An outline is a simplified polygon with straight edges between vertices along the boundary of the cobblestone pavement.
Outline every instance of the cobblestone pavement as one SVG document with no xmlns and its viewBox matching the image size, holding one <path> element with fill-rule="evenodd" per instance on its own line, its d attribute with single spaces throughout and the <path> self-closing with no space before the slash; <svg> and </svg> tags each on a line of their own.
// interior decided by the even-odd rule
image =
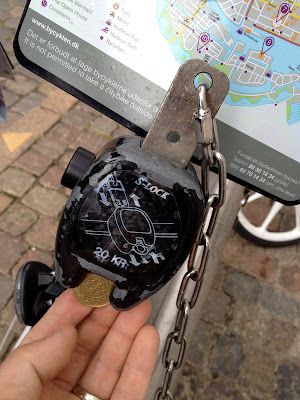
<svg viewBox="0 0 300 400">
<path fill-rule="evenodd" d="M 204 400 L 260 400 L 293 400 L 300 399 L 300 292 L 299 245 L 274 249 L 265 249 L 251 244 L 232 232 L 225 249 L 216 279 L 210 293 L 194 342 L 183 371 L 183 376 L 177 388 L 175 399 Z M 16 81 L 1 80 L 10 114 L 8 124 L 1 123 L 0 130 L 0 341 L 4 335 L 14 315 L 12 295 L 14 278 L 20 266 L 28 260 L 37 260 L 53 266 L 53 253 L 58 219 L 70 191 L 60 186 L 60 178 L 74 150 L 80 145 L 94 152 L 110 139 L 131 132 L 29 72 L 18 64 L 13 54 L 12 41 L 25 1 L 21 0 L 0 0 L 0 39 L 7 50 L 15 66 Z M 18 322 L 9 336 L 0 356 L 3 357 L 23 328 Z"/>
</svg>

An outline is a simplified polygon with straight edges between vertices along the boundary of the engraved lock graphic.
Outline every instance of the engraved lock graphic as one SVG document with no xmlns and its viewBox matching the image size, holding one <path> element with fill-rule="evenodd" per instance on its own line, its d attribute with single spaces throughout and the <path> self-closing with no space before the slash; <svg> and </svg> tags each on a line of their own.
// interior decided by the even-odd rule
<svg viewBox="0 0 300 400">
<path fill-rule="evenodd" d="M 79 240 L 82 244 L 86 242 L 90 244 L 92 240 L 97 249 L 93 253 L 98 261 L 112 263 L 124 269 L 131 269 L 140 265 L 153 263 L 159 265 L 161 261 L 165 259 L 168 253 L 176 250 L 177 246 L 178 233 L 181 229 L 181 223 L 175 199 L 172 194 L 161 187 L 156 181 L 154 185 L 144 176 L 128 171 L 119 171 L 108 174 L 88 196 L 96 206 L 92 208 L 90 201 L 87 207 L 83 206 L 79 214 L 78 228 L 81 236 Z M 97 215 L 101 215 L 102 219 L 97 219 Z M 125 190 L 122 179 L 126 186 Z M 162 214 L 159 210 L 164 210 Z"/>
<path fill-rule="evenodd" d="M 155 243 L 155 229 L 153 224 L 147 213 L 140 208 L 139 198 L 133 194 L 136 207 L 130 206 L 125 189 L 121 181 L 116 177 L 115 173 L 106 178 L 105 183 L 99 187 L 98 198 L 99 202 L 109 206 L 113 203 L 115 209 L 107 221 L 107 231 L 104 229 L 93 230 L 86 230 L 86 234 L 97 235 L 109 235 L 112 240 L 121 253 L 128 254 L 134 252 L 141 255 L 145 255 L 149 253 Z M 99 225 L 104 221 L 92 221 Z M 137 222 L 133 226 L 132 222 L 133 220 Z M 89 221 L 81 219 L 84 223 Z"/>
</svg>

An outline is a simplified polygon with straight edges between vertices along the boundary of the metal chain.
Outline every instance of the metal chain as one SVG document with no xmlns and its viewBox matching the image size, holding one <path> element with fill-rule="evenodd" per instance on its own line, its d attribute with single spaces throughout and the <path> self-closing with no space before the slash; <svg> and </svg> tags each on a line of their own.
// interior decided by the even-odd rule
<svg viewBox="0 0 300 400">
<path fill-rule="evenodd" d="M 182 364 L 184 357 L 186 346 L 186 338 L 184 337 L 189 317 L 190 311 L 196 304 L 198 299 L 209 254 L 211 237 L 214 230 L 216 221 L 220 207 L 224 204 L 226 187 L 226 163 L 224 158 L 218 150 L 218 135 L 215 121 L 212 120 L 209 108 L 206 101 L 206 85 L 201 85 L 198 90 L 199 94 L 199 112 L 195 117 L 195 130 L 198 143 L 202 145 L 202 177 L 201 181 L 206 204 L 203 221 L 201 225 L 196 239 L 193 245 L 188 261 L 188 268 L 182 280 L 177 298 L 176 304 L 178 311 L 175 324 L 174 329 L 167 337 L 163 353 L 162 361 L 166 371 L 164 379 L 163 386 L 158 388 L 155 395 L 155 400 L 172 400 L 173 398 L 169 390 L 174 370 L 178 369 Z M 217 194 L 209 194 L 209 167 L 216 166 L 218 171 L 219 181 L 219 188 Z M 199 265 L 195 264 L 197 252 L 201 249 L 202 253 Z M 177 349 L 177 357 L 174 358 L 170 357 L 172 348 L 172 355 Z M 187 299 L 186 294 L 192 292 L 192 295 Z"/>
</svg>

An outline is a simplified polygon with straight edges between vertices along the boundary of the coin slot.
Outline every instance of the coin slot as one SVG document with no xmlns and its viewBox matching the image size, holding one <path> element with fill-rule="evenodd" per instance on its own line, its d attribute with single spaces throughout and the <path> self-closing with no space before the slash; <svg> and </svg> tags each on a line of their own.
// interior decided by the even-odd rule
<svg viewBox="0 0 300 400">
<path fill-rule="evenodd" d="M 180 134 L 176 131 L 172 131 L 168 133 L 167 138 L 169 142 L 175 144 L 179 142 L 180 140 Z"/>
<path fill-rule="evenodd" d="M 197 74 L 195 78 L 194 79 L 194 85 L 197 90 L 198 88 L 201 84 L 205 84 L 208 91 L 211 88 L 213 84 L 213 80 L 210 74 L 203 72 L 204 73 Z"/>
</svg>

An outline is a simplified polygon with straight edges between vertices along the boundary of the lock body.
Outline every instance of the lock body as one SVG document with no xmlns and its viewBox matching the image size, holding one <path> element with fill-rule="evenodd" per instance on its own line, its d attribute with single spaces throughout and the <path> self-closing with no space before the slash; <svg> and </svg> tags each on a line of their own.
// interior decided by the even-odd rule
<svg viewBox="0 0 300 400">
<path fill-rule="evenodd" d="M 91 159 L 88 171 L 82 171 L 82 176 L 73 189 L 62 216 L 57 234 L 56 249 L 56 278 L 63 287 L 76 287 L 81 284 L 89 271 L 115 283 L 116 287 L 111 294 L 110 302 L 116 309 L 123 310 L 131 308 L 157 291 L 174 275 L 188 256 L 201 224 L 204 212 L 204 198 L 195 170 L 190 164 L 184 169 L 161 156 L 142 149 L 142 139 L 138 137 L 123 137 L 110 142 L 95 158 Z M 72 170 L 72 160 L 67 170 Z"/>
</svg>

